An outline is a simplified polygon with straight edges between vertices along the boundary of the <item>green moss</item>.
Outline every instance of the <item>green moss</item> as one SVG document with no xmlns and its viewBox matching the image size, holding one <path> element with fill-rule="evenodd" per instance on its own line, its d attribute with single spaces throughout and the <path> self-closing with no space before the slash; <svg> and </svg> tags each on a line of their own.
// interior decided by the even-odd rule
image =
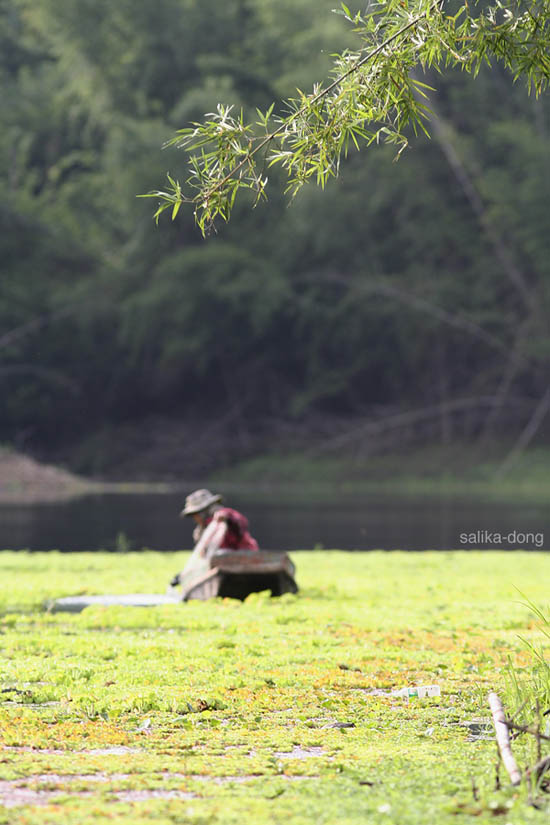
<svg viewBox="0 0 550 825">
<path fill-rule="evenodd" d="M 494 792 L 495 743 L 482 739 L 470 742 L 463 721 L 488 714 L 486 695 L 490 689 L 505 690 L 508 660 L 519 670 L 530 662 L 520 635 L 535 641 L 539 636 L 528 609 L 518 601 L 516 587 L 539 603 L 546 598 L 550 558 L 540 553 L 295 553 L 300 594 L 275 600 L 258 593 L 243 603 L 219 600 L 153 608 L 88 608 L 80 614 L 51 614 L 43 607 L 48 599 L 73 593 L 161 591 L 185 554 L 29 553 L 0 553 L 0 646 L 2 650 L 0 729 L 3 749 L 0 793 L 12 799 L 23 790 L 36 792 L 30 804 L 7 809 L 0 821 L 12 825 L 75 825 L 116 821 L 132 823 L 318 823 L 436 823 L 547 822 L 548 810 L 528 807 L 523 790 Z M 372 694 L 374 688 L 389 691 L 407 684 L 440 684 L 441 699 L 411 700 Z M 517 744 L 519 760 L 530 758 L 525 745 Z"/>
</svg>

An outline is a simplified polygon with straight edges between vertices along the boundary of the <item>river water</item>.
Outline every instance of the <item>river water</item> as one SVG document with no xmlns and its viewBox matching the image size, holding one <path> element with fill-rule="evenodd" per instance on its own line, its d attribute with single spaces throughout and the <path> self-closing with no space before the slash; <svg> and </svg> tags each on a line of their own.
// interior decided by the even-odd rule
<svg viewBox="0 0 550 825">
<path fill-rule="evenodd" d="M 263 549 L 308 549 L 383 550 L 516 549 L 542 550 L 550 548 L 550 515 L 545 505 L 445 497 L 396 496 L 392 494 L 359 496 L 333 495 L 325 501 L 302 499 L 298 502 L 283 494 L 258 495 L 253 490 L 246 492 L 240 491 L 229 497 L 228 504 L 249 516 L 251 531 Z M 157 550 L 178 550 L 191 548 L 192 521 L 178 517 L 184 495 L 171 493 L 117 494 L 88 495 L 63 503 L 0 506 L 0 549 L 14 549 L 78 551 L 104 549 L 121 550 L 149 548 Z"/>
</svg>

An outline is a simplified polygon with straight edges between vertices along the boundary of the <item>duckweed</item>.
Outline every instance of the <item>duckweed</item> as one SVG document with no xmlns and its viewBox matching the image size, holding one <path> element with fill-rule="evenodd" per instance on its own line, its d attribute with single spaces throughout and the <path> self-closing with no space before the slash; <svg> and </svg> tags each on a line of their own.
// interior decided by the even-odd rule
<svg viewBox="0 0 550 825">
<path fill-rule="evenodd" d="M 48 613 L 48 600 L 77 593 L 161 592 L 186 555 L 158 553 L 11 553 L 0 553 L 0 741 L 0 822 L 4 825 L 77 825 L 109 822 L 244 825 L 321 823 L 395 825 L 463 823 L 547 823 L 550 806 L 531 807 L 524 790 L 495 785 L 495 743 L 486 736 L 473 737 L 471 721 L 487 717 L 486 693 L 506 690 L 509 668 L 527 672 L 531 663 L 524 639 L 541 642 L 531 612 L 518 600 L 517 589 L 539 602 L 545 602 L 550 559 L 539 553 L 348 553 L 333 551 L 293 553 L 300 593 L 276 599 L 257 593 L 243 602 L 217 600 L 148 608 L 89 607 L 80 614 Z M 411 700 L 390 695 L 398 687 L 438 683 L 441 697 Z M 526 744 L 517 743 L 517 761 L 530 759 Z"/>
</svg>

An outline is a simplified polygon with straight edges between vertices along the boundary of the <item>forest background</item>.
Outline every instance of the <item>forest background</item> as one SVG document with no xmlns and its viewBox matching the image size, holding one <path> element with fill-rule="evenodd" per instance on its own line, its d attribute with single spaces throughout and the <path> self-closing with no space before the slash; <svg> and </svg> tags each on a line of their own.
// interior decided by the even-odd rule
<svg viewBox="0 0 550 825">
<path fill-rule="evenodd" d="M 160 148 L 173 132 L 224 102 L 251 113 L 325 78 L 332 52 L 355 45 L 350 25 L 331 11 L 335 0 L 158 0 L 153 4 L 130 0 L 0 0 L 0 327 L 0 441 L 84 473 L 128 477 L 190 477 L 273 449 L 344 455 L 403 452 L 419 444 L 453 446 L 458 456 L 512 456 L 530 443 L 548 443 L 550 340 L 547 321 L 550 298 L 549 98 L 532 98 L 497 65 L 474 78 L 458 72 L 423 79 L 434 86 L 432 139 L 417 137 L 397 164 L 391 146 L 351 154 L 326 191 L 307 186 L 290 205 L 281 188 L 255 209 L 238 203 L 231 221 L 204 241 L 190 214 L 153 223 L 154 203 L 135 196 L 161 186 L 167 170 L 177 175 L 186 163 L 182 150 Z"/>
</svg>

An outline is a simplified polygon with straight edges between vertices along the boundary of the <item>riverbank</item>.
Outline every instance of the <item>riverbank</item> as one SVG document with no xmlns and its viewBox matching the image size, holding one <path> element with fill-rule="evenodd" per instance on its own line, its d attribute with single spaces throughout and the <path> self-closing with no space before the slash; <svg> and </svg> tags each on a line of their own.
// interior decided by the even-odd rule
<svg viewBox="0 0 550 825">
<path fill-rule="evenodd" d="M 486 499 L 511 499 L 528 500 L 534 503 L 549 501 L 550 495 L 550 449 L 546 447 L 531 448 L 515 458 L 511 466 L 504 465 L 508 452 L 504 444 L 480 451 L 474 445 L 459 443 L 451 446 L 429 445 L 378 456 L 347 455 L 332 457 L 297 452 L 264 454 L 211 473 L 208 480 L 215 486 L 255 487 L 259 495 L 269 493 L 270 489 L 277 489 L 277 495 L 295 500 L 303 495 L 309 498 L 330 496 L 332 492 L 356 494 L 373 492 L 448 497 L 482 497 Z"/>
<path fill-rule="evenodd" d="M 39 463 L 32 458 L 8 449 L 0 449 L 0 503 L 31 503 L 43 501 L 54 501 L 66 499 L 92 491 L 94 487 L 94 482 L 78 477 L 66 470 L 50 465 Z"/>
<path fill-rule="evenodd" d="M 174 492 L 180 489 L 180 485 L 160 482 L 117 482 L 88 479 L 74 474 L 63 468 L 41 463 L 30 457 L 8 449 L 0 449 L 0 504 L 31 504 L 60 502 L 76 497 L 93 493 L 122 493 L 135 494 L 151 492 Z"/>
<path fill-rule="evenodd" d="M 487 728 L 487 692 L 495 690 L 508 701 L 508 667 L 528 674 L 531 660 L 521 636 L 537 644 L 541 636 L 515 587 L 539 603 L 547 601 L 548 557 L 526 553 L 294 553 L 300 593 L 274 600 L 257 593 L 243 604 L 229 600 L 148 608 L 89 608 L 80 614 L 50 614 L 43 609 L 48 599 L 73 593 L 157 591 L 185 559 L 185 554 L 23 553 L 0 553 L 0 609 L 4 655 L 0 735 L 3 746 L 0 823 L 15 825 L 89 825 L 115 820 L 123 824 L 253 825 L 330 823 L 386 825 L 452 825 L 463 822 L 543 825 L 550 811 L 544 797 L 539 810 L 528 805 L 526 787 L 512 788 L 501 770 L 499 791 L 495 786 L 495 745 Z M 403 686 L 438 684 L 441 697 L 409 700 L 389 694 Z M 529 763 L 528 745 L 518 741 L 513 748 L 522 767 Z"/>
<path fill-rule="evenodd" d="M 109 475 L 92 479 L 74 474 L 66 469 L 38 462 L 32 458 L 7 449 L 0 449 L 0 503 L 32 503 L 61 500 L 92 492 L 142 493 L 153 492 L 188 492 L 191 487 L 216 486 L 228 491 L 246 490 L 260 497 L 271 496 L 275 490 L 280 502 L 329 498 L 336 492 L 343 494 L 394 493 L 398 495 L 465 497 L 479 496 L 488 499 L 519 499 L 537 503 L 550 499 L 550 447 L 531 448 L 515 458 L 512 466 L 506 467 L 507 445 L 497 445 L 480 450 L 472 444 L 427 445 L 377 456 L 345 455 L 334 457 L 302 451 L 264 453 L 205 472 L 176 479 L 168 469 L 165 478 L 154 475 L 148 479 L 145 465 L 126 478 L 115 480 Z"/>
</svg>

